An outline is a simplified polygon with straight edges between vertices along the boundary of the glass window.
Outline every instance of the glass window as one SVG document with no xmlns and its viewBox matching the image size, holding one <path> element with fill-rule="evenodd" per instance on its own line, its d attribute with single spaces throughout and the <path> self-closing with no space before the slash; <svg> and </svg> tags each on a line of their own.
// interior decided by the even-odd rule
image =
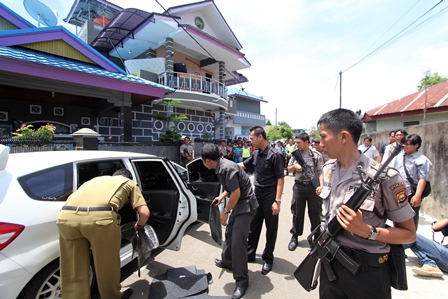
<svg viewBox="0 0 448 299">
<path fill-rule="evenodd" d="M 65 201 L 72 192 L 73 190 L 73 167 L 71 163 L 66 164 L 42 170 L 19 178 L 18 181 L 26 193 L 29 197 L 36 200 L 57 201 Z"/>
<path fill-rule="evenodd" d="M 108 175 L 112 175 L 116 170 L 120 169 L 125 168 L 121 160 L 114 160 L 110 161 L 99 161 L 83 163 L 79 163 L 77 166 L 78 176 L 78 187 L 87 181 L 95 177 L 99 176 Z"/>
<path fill-rule="evenodd" d="M 134 161 L 137 172 L 140 177 L 142 191 L 161 190 L 178 190 L 174 182 L 172 177 L 165 166 L 161 161 Z"/>
</svg>

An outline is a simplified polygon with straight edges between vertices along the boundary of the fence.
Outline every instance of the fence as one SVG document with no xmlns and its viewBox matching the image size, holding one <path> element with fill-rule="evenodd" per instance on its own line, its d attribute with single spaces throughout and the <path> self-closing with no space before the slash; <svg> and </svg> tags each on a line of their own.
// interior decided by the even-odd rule
<svg viewBox="0 0 448 299">
<path fill-rule="evenodd" d="M 16 140 L 8 138 L 9 139 L 0 139 L 0 144 L 2 144 L 10 147 L 10 153 L 40 152 L 41 151 L 66 150 L 74 150 L 76 142 L 72 139 L 61 139 L 53 140 L 50 142 L 46 142 L 39 140 Z"/>
</svg>

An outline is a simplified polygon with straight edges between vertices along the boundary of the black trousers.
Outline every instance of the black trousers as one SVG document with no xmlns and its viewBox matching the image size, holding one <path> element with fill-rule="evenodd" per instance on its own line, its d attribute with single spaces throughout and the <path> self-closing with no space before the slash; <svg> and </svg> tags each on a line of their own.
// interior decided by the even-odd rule
<svg viewBox="0 0 448 299">
<path fill-rule="evenodd" d="M 255 188 L 255 195 L 259 204 L 255 214 L 251 222 L 248 240 L 248 260 L 254 260 L 260 237 L 263 223 L 265 220 L 266 232 L 266 241 L 265 248 L 262 255 L 262 259 L 267 263 L 272 264 L 274 258 L 273 254 L 277 237 L 279 216 L 278 215 L 272 215 L 272 204 L 274 203 L 276 195 L 276 189 L 272 189 L 267 191 L 261 191 Z"/>
<path fill-rule="evenodd" d="M 222 263 L 232 269 L 234 279 L 235 279 L 237 287 L 245 286 L 248 282 L 247 245 L 250 225 L 253 214 L 251 213 L 244 213 L 236 215 L 232 213 L 229 218 L 225 233 L 225 242 L 223 246 L 222 257 Z"/>
<path fill-rule="evenodd" d="M 293 187 L 293 197 L 291 203 L 291 212 L 293 216 L 292 223 L 292 227 L 290 233 L 295 237 L 303 235 L 304 222 L 304 218 L 306 205 L 308 205 L 308 214 L 311 224 L 311 232 L 321 223 L 320 217 L 322 212 L 322 199 L 316 194 L 315 190 L 311 185 L 305 186 L 295 183 Z"/>
<path fill-rule="evenodd" d="M 330 264 L 337 278 L 333 281 L 329 281 L 326 271 L 323 265 L 322 266 L 320 276 L 319 299 L 390 299 L 391 297 L 391 291 L 389 269 L 386 262 L 381 265 L 375 266 L 367 266 L 365 265 L 359 269 L 356 275 L 351 274 L 338 260 L 334 259 Z"/>
</svg>

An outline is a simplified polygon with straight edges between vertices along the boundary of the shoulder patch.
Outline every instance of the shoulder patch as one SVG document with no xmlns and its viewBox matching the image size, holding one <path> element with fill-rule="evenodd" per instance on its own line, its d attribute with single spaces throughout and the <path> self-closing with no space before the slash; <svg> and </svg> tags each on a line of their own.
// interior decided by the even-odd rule
<svg viewBox="0 0 448 299">
<path fill-rule="evenodd" d="M 392 191 L 393 190 L 401 186 L 405 186 L 404 182 L 403 181 L 399 181 L 401 182 L 398 182 L 389 187 Z"/>
<path fill-rule="evenodd" d="M 406 201 L 407 200 L 407 196 L 406 189 L 401 189 L 399 190 L 394 193 L 398 202 L 398 203 L 402 203 Z"/>
</svg>

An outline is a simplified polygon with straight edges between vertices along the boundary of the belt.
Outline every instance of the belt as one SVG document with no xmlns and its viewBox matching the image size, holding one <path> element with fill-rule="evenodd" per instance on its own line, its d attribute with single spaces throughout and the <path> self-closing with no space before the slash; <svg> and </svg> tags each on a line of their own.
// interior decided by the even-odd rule
<svg viewBox="0 0 448 299">
<path fill-rule="evenodd" d="M 353 249 L 348 247 L 342 246 L 341 249 L 361 265 L 361 270 L 366 270 L 367 266 L 376 267 L 381 267 L 387 264 L 388 256 L 389 258 L 388 253 L 369 253 L 365 251 Z"/>
<path fill-rule="evenodd" d="M 261 187 L 255 186 L 255 190 L 262 192 L 264 192 L 274 190 L 278 187 L 277 186 L 273 186 Z"/>
<path fill-rule="evenodd" d="M 309 181 L 303 181 L 295 180 L 295 183 L 302 186 L 307 186 L 305 187 L 310 186 L 311 186 L 311 182 Z"/>
<path fill-rule="evenodd" d="M 62 210 L 83 211 L 81 212 L 100 211 L 113 211 L 113 208 L 109 206 L 92 207 L 88 207 L 70 206 L 64 206 L 63 205 Z"/>
</svg>

